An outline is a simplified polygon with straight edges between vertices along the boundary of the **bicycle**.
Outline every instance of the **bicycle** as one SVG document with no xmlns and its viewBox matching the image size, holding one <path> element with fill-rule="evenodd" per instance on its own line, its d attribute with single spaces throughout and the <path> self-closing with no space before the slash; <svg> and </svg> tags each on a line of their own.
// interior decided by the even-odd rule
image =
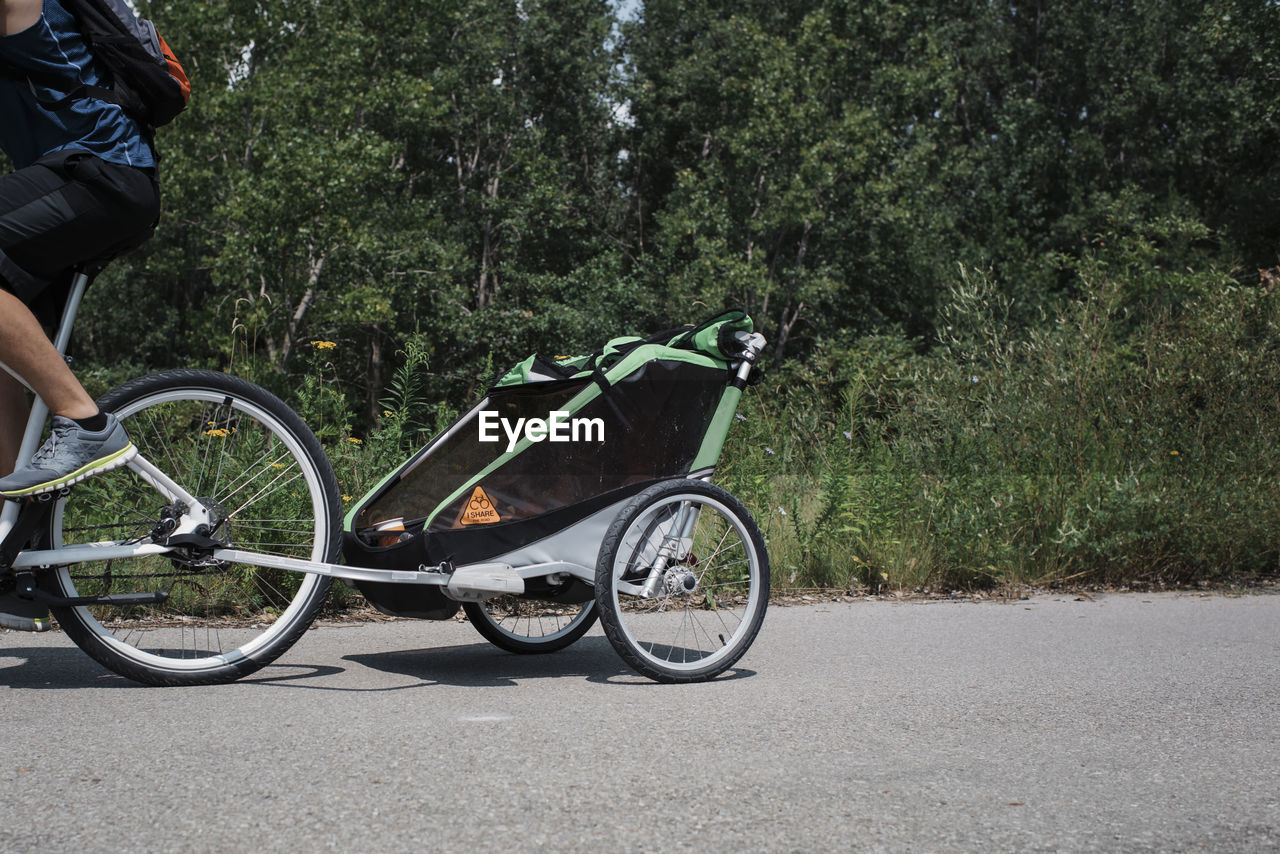
<svg viewBox="0 0 1280 854">
<path fill-rule="evenodd" d="M 132 380 L 104 395 L 98 405 L 120 417 L 140 453 L 125 466 L 54 493 L 6 503 L 0 516 L 0 567 L 20 594 L 49 606 L 64 631 L 85 652 L 116 673 L 148 684 L 205 684 L 237 679 L 276 659 L 307 629 L 329 592 L 331 578 L 318 574 L 293 574 L 260 565 L 264 556 L 290 557 L 323 564 L 336 558 L 340 534 L 339 490 L 331 465 L 313 434 L 279 398 L 244 380 L 211 371 L 173 370 Z M 78 308 L 91 276 L 78 270 L 53 342 L 65 354 Z M 38 446 L 48 409 L 37 397 L 26 428 L 19 459 L 28 458 Z"/>
<path fill-rule="evenodd" d="M 403 602 L 447 603 L 439 612 L 412 615 L 438 619 L 462 605 L 481 635 L 509 652 L 547 652 L 580 639 L 600 613 L 609 640 L 632 667 L 657 681 L 698 681 L 720 675 L 747 650 L 759 630 L 768 598 L 768 559 L 760 533 L 741 504 L 708 482 L 708 468 L 615 492 L 583 522 L 592 530 L 584 542 L 577 522 L 537 544 L 537 556 L 500 554 L 463 561 L 449 556 L 412 563 L 344 565 L 337 562 L 343 538 L 339 490 L 331 465 L 315 435 L 281 399 L 248 381 L 212 371 L 168 370 L 132 380 L 102 396 L 98 404 L 123 422 L 139 453 L 124 466 L 53 493 L 6 503 L 0 515 L 0 595 L 10 586 L 20 596 L 47 606 L 72 641 L 107 669 L 147 685 L 217 684 L 240 679 L 277 659 L 307 631 L 328 596 L 334 577 L 352 581 L 383 610 Z M 64 354 L 90 274 L 78 270 L 53 343 Z M 743 350 L 727 387 L 740 393 L 764 341 L 740 335 Z M 35 453 L 49 411 L 37 398 L 27 424 L 19 459 Z M 569 613 L 546 632 L 544 620 L 511 616 L 546 601 Z M 378 496 L 388 477 L 347 516 L 347 560 L 364 534 L 353 519 Z M 694 610 L 712 614 L 719 627 L 690 629 Z M 412 524 L 399 538 L 427 540 L 425 527 Z"/>
</svg>

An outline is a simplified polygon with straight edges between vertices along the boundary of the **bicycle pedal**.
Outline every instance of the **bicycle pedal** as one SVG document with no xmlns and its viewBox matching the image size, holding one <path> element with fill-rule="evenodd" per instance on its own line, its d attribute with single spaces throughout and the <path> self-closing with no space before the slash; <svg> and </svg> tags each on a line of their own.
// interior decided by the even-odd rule
<svg viewBox="0 0 1280 854">
<path fill-rule="evenodd" d="M 48 504 L 56 500 L 61 500 L 66 498 L 72 493 L 71 485 L 69 484 L 50 491 L 27 496 L 27 500 L 33 503 L 42 504 Z"/>
<path fill-rule="evenodd" d="M 174 547 L 188 547 L 198 550 L 210 550 L 227 547 L 227 543 L 221 542 L 199 533 L 192 532 L 170 536 L 165 541 L 166 545 Z"/>
</svg>

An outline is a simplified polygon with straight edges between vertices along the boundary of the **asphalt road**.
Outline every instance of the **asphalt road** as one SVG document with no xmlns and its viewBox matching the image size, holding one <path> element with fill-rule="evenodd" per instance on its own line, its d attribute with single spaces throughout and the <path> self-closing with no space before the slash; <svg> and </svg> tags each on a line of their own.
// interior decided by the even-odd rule
<svg viewBox="0 0 1280 854">
<path fill-rule="evenodd" d="M 730 676 L 709 684 L 665 687 L 632 676 L 597 629 L 572 648 L 550 656 L 514 657 L 491 648 L 467 624 L 407 622 L 314 628 L 278 665 L 235 685 L 192 689 L 145 689 L 105 673 L 60 635 L 0 634 L 0 700 L 7 736 L 0 750 L 0 851 L 733 851 L 1277 851 L 1280 843 L 1280 594 L 1231 597 L 1124 594 L 1083 601 L 1065 595 L 1017 602 L 836 603 L 771 609 L 758 642 Z"/>
</svg>

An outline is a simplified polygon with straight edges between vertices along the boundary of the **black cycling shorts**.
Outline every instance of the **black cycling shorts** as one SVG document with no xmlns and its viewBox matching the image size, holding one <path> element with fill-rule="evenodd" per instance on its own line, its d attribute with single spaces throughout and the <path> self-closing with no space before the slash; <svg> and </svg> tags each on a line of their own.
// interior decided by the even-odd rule
<svg viewBox="0 0 1280 854">
<path fill-rule="evenodd" d="M 47 322 L 60 307 L 48 303 L 64 299 L 69 270 L 77 265 L 102 262 L 141 243 L 151 235 L 159 213 L 159 196 L 154 171 L 110 163 L 82 150 L 63 150 L 47 155 L 31 165 L 0 177 L 0 286 L 14 294 Z"/>
</svg>

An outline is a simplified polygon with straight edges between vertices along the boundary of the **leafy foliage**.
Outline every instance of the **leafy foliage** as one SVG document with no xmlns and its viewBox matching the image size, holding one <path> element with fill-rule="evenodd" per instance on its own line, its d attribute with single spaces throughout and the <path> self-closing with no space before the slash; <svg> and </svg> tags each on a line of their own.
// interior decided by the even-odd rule
<svg viewBox="0 0 1280 854">
<path fill-rule="evenodd" d="M 214 0 L 198 4 L 152 0 L 146 8 L 181 55 L 195 87 L 191 110 L 160 133 L 165 211 L 154 240 L 112 266 L 89 295 L 76 340 L 83 374 L 94 388 L 156 366 L 219 366 L 277 389 L 318 420 L 357 489 L 374 469 L 477 396 L 496 370 L 531 352 L 581 352 L 609 337 L 692 322 L 728 303 L 746 307 L 773 344 L 774 382 L 756 401 L 726 474 L 768 517 L 798 574 L 816 579 L 949 578 L 978 584 L 992 572 L 1065 575 L 1099 565 L 1209 566 L 1211 549 L 1187 558 L 1192 530 L 1252 567 L 1266 550 L 1241 533 L 1234 545 L 1214 538 L 1207 515 L 1190 528 L 1164 511 L 1171 503 L 1239 514 L 1243 496 L 1193 497 L 1210 475 L 1188 473 L 1192 459 L 1252 478 L 1246 461 L 1267 450 L 1246 369 L 1266 373 L 1271 311 L 1248 286 L 1255 268 L 1274 266 L 1280 254 L 1280 98 L 1280 16 L 1269 0 L 1185 4 L 1067 0 L 1058 3 L 646 0 L 635 19 L 619 24 L 607 0 Z M 1249 434 L 1245 444 L 1225 442 L 1209 411 Z"/>
</svg>

